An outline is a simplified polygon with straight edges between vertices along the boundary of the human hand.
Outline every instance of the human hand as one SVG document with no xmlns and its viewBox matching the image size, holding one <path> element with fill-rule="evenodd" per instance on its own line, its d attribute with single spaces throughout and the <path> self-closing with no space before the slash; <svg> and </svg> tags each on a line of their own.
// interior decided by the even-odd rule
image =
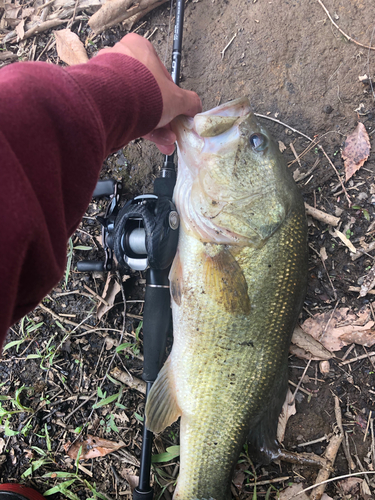
<svg viewBox="0 0 375 500">
<path fill-rule="evenodd" d="M 158 56 L 152 44 L 142 36 L 133 33 L 127 35 L 112 47 L 101 50 L 98 55 L 109 53 L 121 53 L 127 55 L 136 59 L 145 65 L 153 75 L 159 86 L 162 95 L 163 105 L 163 109 L 161 118 L 155 129 L 144 137 L 145 138 L 155 143 L 159 150 L 164 154 L 172 154 L 174 150 L 174 143 L 176 140 L 176 136 L 170 128 L 170 122 L 177 116 L 183 114 L 189 116 L 193 116 L 202 111 L 202 106 L 199 96 L 194 92 L 185 90 L 175 85 L 170 75 Z"/>
</svg>

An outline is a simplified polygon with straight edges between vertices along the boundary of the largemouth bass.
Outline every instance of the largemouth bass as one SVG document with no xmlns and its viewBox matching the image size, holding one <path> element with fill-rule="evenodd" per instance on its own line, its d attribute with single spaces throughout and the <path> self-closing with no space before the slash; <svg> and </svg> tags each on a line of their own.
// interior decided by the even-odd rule
<svg viewBox="0 0 375 500">
<path fill-rule="evenodd" d="M 276 428 L 277 421 L 287 390 L 287 356 L 292 333 L 304 299 L 307 277 L 307 228 L 302 197 L 275 143 L 251 112 L 248 98 L 233 101 L 191 118 L 178 116 L 172 126 L 177 135 L 178 155 L 178 176 L 174 196 L 181 220 L 178 249 L 170 274 L 174 336 L 172 351 L 150 392 L 146 407 L 146 426 L 157 434 L 181 416 L 180 433 L 180 472 L 174 498 L 183 500 L 204 499 L 227 500 L 231 498 L 230 487 L 233 471 L 246 439 L 266 460 L 277 456 Z"/>
</svg>

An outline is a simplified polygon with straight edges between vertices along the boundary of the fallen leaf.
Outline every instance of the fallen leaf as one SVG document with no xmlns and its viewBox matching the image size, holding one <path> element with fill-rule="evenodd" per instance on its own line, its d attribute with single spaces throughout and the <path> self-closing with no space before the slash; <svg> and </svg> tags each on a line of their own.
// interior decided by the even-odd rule
<svg viewBox="0 0 375 500">
<path fill-rule="evenodd" d="M 293 398 L 293 394 L 289 388 L 278 420 L 277 435 L 277 440 L 281 443 L 283 442 L 285 435 L 286 425 L 289 418 L 296 413 L 295 399 Z"/>
<path fill-rule="evenodd" d="M 349 477 L 337 483 L 337 485 L 344 495 L 354 494 L 358 492 L 359 486 L 363 481 L 363 479 L 355 477 Z"/>
<path fill-rule="evenodd" d="M 321 342 L 325 348 L 332 352 L 340 350 L 345 346 L 352 343 L 360 344 L 366 347 L 370 347 L 375 344 L 375 335 L 374 322 L 371 318 L 371 312 L 369 308 L 365 308 L 357 313 L 353 313 L 349 308 L 336 309 L 335 313 L 328 312 L 317 314 L 312 317 L 307 319 L 302 325 L 302 329 Z"/>
<path fill-rule="evenodd" d="M 245 472 L 248 468 L 248 464 L 246 463 L 242 463 L 236 465 L 232 481 L 235 486 L 240 491 L 243 487 L 246 476 Z"/>
<path fill-rule="evenodd" d="M 309 500 L 309 498 L 306 493 L 301 493 L 304 488 L 304 486 L 300 483 L 297 484 L 295 483 L 290 486 L 289 486 L 284 490 L 279 493 L 279 500 L 290 500 L 295 497 L 299 500 Z"/>
<path fill-rule="evenodd" d="M 342 153 L 342 157 L 344 161 L 346 177 L 347 182 L 354 174 L 357 171 L 361 168 L 368 157 L 370 152 L 370 141 L 365 126 L 359 121 L 357 128 L 347 138 Z"/>
<path fill-rule="evenodd" d="M 351 252 L 355 254 L 357 251 L 356 249 L 349 239 L 340 231 L 334 228 L 330 228 L 329 230 L 330 234 L 334 237 L 338 237 L 349 249 Z"/>
<path fill-rule="evenodd" d="M 106 304 L 102 302 L 99 303 L 97 311 L 97 317 L 99 321 L 105 313 L 111 309 L 114 303 L 116 295 L 121 291 L 121 287 L 117 280 L 115 275 L 109 273 L 107 279 L 103 292 L 102 297 L 106 302 Z"/>
<path fill-rule="evenodd" d="M 104 439 L 99 438 L 91 435 L 87 435 L 87 439 L 80 441 L 75 442 L 72 446 L 69 442 L 64 445 L 65 451 L 71 459 L 76 460 L 78 456 L 80 449 L 82 448 L 80 455 L 79 460 L 85 460 L 98 457 L 104 456 L 126 446 L 124 442 L 116 442 Z"/>
<path fill-rule="evenodd" d="M 18 40 L 19 41 L 21 41 L 23 38 L 25 33 L 24 29 L 25 23 L 25 19 L 22 19 L 16 27 L 15 30 L 17 34 Z"/>
<path fill-rule="evenodd" d="M 54 31 L 55 36 L 56 40 L 56 47 L 57 53 L 61 60 L 70 65 L 82 64 L 88 62 L 88 57 L 85 49 L 83 44 L 80 40 L 78 36 L 69 29 L 63 29 L 58 31 Z"/>
<path fill-rule="evenodd" d="M 292 344 L 290 350 L 292 353 L 303 359 L 322 360 L 328 360 L 333 357 L 332 353 L 327 349 L 317 340 L 310 333 L 305 331 L 297 325 L 293 333 L 292 340 Z"/>
</svg>

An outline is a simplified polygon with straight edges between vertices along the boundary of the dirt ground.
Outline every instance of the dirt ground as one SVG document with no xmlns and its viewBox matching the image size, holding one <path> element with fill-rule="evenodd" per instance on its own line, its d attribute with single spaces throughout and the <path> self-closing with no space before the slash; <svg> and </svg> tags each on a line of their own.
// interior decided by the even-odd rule
<svg viewBox="0 0 375 500">
<path fill-rule="evenodd" d="M 348 41 L 333 25 L 317 0 L 231 0 L 189 0 L 186 5 L 183 41 L 182 86 L 199 93 L 205 110 L 240 96 L 248 96 L 255 112 L 279 120 L 282 124 L 260 119 L 286 147 L 284 155 L 292 170 L 305 174 L 315 167 L 298 185 L 306 203 L 341 219 L 338 228 L 358 248 L 373 241 L 375 213 L 375 159 L 373 151 L 364 166 L 346 185 L 352 203 L 350 207 L 333 168 L 318 146 L 302 155 L 311 142 L 289 129 L 286 124 L 312 138 L 317 138 L 342 178 L 345 172 L 340 148 L 359 120 L 366 126 L 372 146 L 375 114 L 375 95 L 370 84 L 375 71 L 375 52 Z M 113 307 L 99 322 L 96 318 L 97 298 L 85 286 L 102 296 L 105 278 L 72 270 L 69 275 L 25 321 L 11 329 L 8 341 L 23 341 L 5 351 L 0 369 L 2 408 L 20 411 L 3 417 L 0 463 L 2 481 L 18 481 L 33 462 L 41 465 L 21 480 L 45 491 L 60 483 L 57 472 L 75 472 L 74 460 L 66 457 L 64 444 L 78 435 L 73 432 L 85 425 L 84 432 L 126 443 L 126 447 L 110 455 L 85 462 L 72 485 L 60 489 L 54 498 L 96 498 L 95 490 L 113 499 L 129 497 L 138 471 L 144 397 L 136 390 L 123 386 L 118 401 L 92 409 L 94 403 L 119 393 L 121 387 L 104 376 L 116 367 L 137 377 L 142 374 L 142 332 L 137 330 L 142 317 L 145 279 L 143 273 L 132 273 L 123 284 L 126 306 L 120 291 Z M 344 366 L 339 362 L 350 348 L 349 359 L 367 352 L 365 347 L 354 345 L 337 352 L 327 376 L 320 375 L 317 361 L 311 362 L 297 398 L 297 413 L 289 420 L 284 444 L 287 449 L 322 454 L 335 427 L 334 395 L 339 397 L 345 435 L 352 465 L 340 447 L 332 477 L 374 469 L 374 439 L 371 433 L 375 403 L 375 368 L 369 356 Z M 331 234 L 326 223 L 309 219 L 310 262 L 308 291 L 300 322 L 318 312 L 330 312 L 345 305 L 355 312 L 372 303 L 372 294 L 361 298 L 348 287 L 357 287 L 374 262 L 372 251 L 353 261 L 347 246 Z M 125 198 L 149 192 L 164 159 L 156 147 L 138 139 L 110 158 L 104 165 L 103 177 L 124 178 Z M 236 475 L 233 496 L 240 499 L 254 498 L 254 473 L 261 484 L 255 493 L 260 497 L 277 498 L 278 492 L 291 483 L 302 482 L 306 487 L 314 483 L 318 469 L 281 463 L 252 469 L 244 457 L 249 473 Z M 372 44 L 375 27 L 375 4 L 370 0 L 325 0 L 325 5 L 334 20 L 347 35 L 366 46 Z M 170 9 L 165 3 L 140 22 L 139 33 L 144 35 L 158 28 L 151 40 L 168 68 L 171 56 Z M 98 259 L 103 255 L 95 237 L 100 232 L 94 216 L 103 210 L 103 203 L 96 201 L 91 205 L 80 229 L 73 238 L 73 246 L 90 245 L 94 250 L 72 250 L 73 264 L 82 259 Z M 155 492 L 170 500 L 178 471 L 178 459 L 154 466 Z M 338 481 L 328 484 L 327 493 L 333 498 L 374 498 L 375 482 L 369 473 L 366 487 L 357 482 L 349 492 Z M 111 45 L 127 33 L 120 25 L 97 36 L 88 48 L 91 55 L 105 45 Z M 157 440 L 155 454 L 178 442 L 178 427 L 177 423 Z M 297 385 L 307 362 L 292 355 L 290 361 L 290 381 Z M 124 324 L 125 330 L 122 342 L 130 343 L 118 356 L 114 356 Z M 38 35 L 36 54 L 42 50 L 50 33 Z M 84 42 L 90 34 L 90 30 L 83 21 L 79 35 Z M 54 49 L 41 59 L 59 62 Z M 67 323 L 67 319 L 96 329 L 92 331 Z M 320 256 L 323 246 L 328 254 L 324 269 Z M 16 43 L 7 45 L 7 50 L 18 52 Z M 370 78 L 363 83 L 358 78 L 366 74 Z M 31 432 L 23 434 L 27 421 Z M 7 422 L 15 435 L 6 432 Z M 8 398 L 18 399 L 19 407 Z M 300 157 L 296 160 L 291 145 Z"/>
</svg>

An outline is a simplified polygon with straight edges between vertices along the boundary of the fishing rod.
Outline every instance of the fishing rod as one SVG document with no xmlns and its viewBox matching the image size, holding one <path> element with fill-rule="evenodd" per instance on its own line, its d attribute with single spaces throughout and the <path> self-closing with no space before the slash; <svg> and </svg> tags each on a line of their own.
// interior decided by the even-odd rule
<svg viewBox="0 0 375 500">
<path fill-rule="evenodd" d="M 168 275 L 170 267 L 176 252 L 178 240 L 179 216 L 172 200 L 176 177 L 176 169 L 173 154 L 165 156 L 160 175 L 154 182 L 154 192 L 136 197 L 121 207 L 122 183 L 110 179 L 99 181 L 93 194 L 93 198 L 106 197 L 110 199 L 105 215 L 96 219 L 102 224 L 102 239 L 105 256 L 105 261 L 82 261 L 76 264 L 80 272 L 111 271 L 115 255 L 120 267 L 146 272 L 146 282 L 145 303 L 143 317 L 143 347 L 144 361 L 142 378 L 146 383 L 146 398 L 161 368 L 165 354 L 167 337 L 171 322 L 170 295 Z M 139 482 L 133 493 L 133 500 L 153 500 L 153 489 L 150 484 L 153 435 L 144 422 L 143 427 Z M 179 85 L 181 60 L 184 7 L 184 0 L 176 0 L 175 26 L 173 39 L 171 76 L 175 84 Z"/>
</svg>

